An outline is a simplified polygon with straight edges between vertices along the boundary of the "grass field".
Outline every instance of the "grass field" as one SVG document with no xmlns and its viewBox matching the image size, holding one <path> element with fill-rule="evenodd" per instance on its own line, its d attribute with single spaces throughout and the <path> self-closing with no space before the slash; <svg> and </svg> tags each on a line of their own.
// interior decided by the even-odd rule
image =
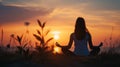
<svg viewBox="0 0 120 67">
<path fill-rule="evenodd" d="M 54 54 L 47 54 L 43 56 L 39 55 L 36 51 L 36 53 L 34 52 L 29 56 L 25 57 L 27 56 L 20 55 L 16 53 L 2 52 L 1 50 L 0 55 L 0 67 L 107 67 L 105 66 L 114 67 L 119 67 L 120 65 L 120 54 L 114 53 L 115 54 L 108 53 L 104 53 L 106 52 L 99 54 L 101 55 L 95 56 L 82 57 L 80 56 L 67 56 L 60 54 L 61 55 L 57 54 L 56 55 Z"/>
</svg>

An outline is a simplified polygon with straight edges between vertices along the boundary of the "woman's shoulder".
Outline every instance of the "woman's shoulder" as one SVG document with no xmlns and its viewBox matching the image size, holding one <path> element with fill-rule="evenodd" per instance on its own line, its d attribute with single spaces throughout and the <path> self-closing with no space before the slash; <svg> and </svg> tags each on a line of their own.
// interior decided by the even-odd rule
<svg viewBox="0 0 120 67">
<path fill-rule="evenodd" d="M 89 38 L 91 38 L 91 34 L 88 32 L 86 32 L 86 36 Z"/>
<path fill-rule="evenodd" d="M 90 33 L 89 32 L 85 32 L 87 33 L 85 34 L 90 36 Z"/>
<path fill-rule="evenodd" d="M 74 36 L 75 35 L 74 31 L 73 34 L 72 32 L 70 36 Z"/>
<path fill-rule="evenodd" d="M 73 33 L 70 34 L 73 35 L 74 35 L 74 31 Z"/>
<path fill-rule="evenodd" d="M 75 33 L 71 33 L 70 36 L 71 37 L 73 38 L 75 35 Z"/>
</svg>

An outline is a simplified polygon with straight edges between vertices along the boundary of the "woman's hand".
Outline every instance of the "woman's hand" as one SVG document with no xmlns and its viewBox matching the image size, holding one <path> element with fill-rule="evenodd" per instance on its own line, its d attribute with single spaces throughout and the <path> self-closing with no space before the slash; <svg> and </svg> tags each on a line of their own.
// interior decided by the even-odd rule
<svg viewBox="0 0 120 67">
<path fill-rule="evenodd" d="M 56 41 L 56 46 L 61 47 L 61 45 L 57 42 Z"/>
<path fill-rule="evenodd" d="M 93 49 L 97 49 L 101 47 L 102 45 L 103 47 L 103 43 L 102 42 L 97 46 L 93 46 Z"/>
<path fill-rule="evenodd" d="M 99 45 L 99 47 L 103 46 L 103 42 L 102 41 Z"/>
<path fill-rule="evenodd" d="M 62 46 L 57 42 L 56 41 L 56 46 L 61 47 L 63 49 L 69 49 L 68 46 Z"/>
</svg>

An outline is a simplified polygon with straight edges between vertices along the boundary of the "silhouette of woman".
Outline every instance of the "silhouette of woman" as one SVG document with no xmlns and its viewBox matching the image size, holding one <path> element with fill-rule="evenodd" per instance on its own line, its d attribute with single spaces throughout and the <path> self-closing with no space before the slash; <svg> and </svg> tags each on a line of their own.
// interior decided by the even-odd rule
<svg viewBox="0 0 120 67">
<path fill-rule="evenodd" d="M 67 46 L 62 46 L 58 43 L 56 43 L 57 46 L 62 48 L 63 53 L 67 55 L 77 55 L 82 56 L 97 55 L 98 54 L 100 50 L 100 46 L 102 46 L 102 41 L 99 46 L 93 46 L 91 34 L 90 33 L 86 27 L 85 21 L 84 18 L 80 17 L 78 17 L 76 21 L 74 32 L 75 33 L 71 33 L 69 42 Z M 69 49 L 71 48 L 73 41 L 74 43 L 74 47 L 75 45 L 74 52 L 71 52 Z M 88 49 L 87 42 L 88 44 L 89 42 L 89 46 L 91 50 L 90 52 Z"/>
</svg>

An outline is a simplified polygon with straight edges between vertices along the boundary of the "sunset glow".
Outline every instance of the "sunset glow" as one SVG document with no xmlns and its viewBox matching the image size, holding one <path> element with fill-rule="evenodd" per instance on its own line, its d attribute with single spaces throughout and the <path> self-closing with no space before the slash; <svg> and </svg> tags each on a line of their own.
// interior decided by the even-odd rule
<svg viewBox="0 0 120 67">
<path fill-rule="evenodd" d="M 116 66 L 120 66 L 120 0 L 0 0 L 0 67 L 28 67 L 26 66 L 35 67 L 88 67 L 96 67 L 96 66 L 100 67 L 111 66 L 109 67 Z"/>
<path fill-rule="evenodd" d="M 55 31 L 53 32 L 52 32 L 54 36 L 54 39 L 57 40 L 59 39 L 59 36 L 60 32 L 59 31 Z"/>
<path fill-rule="evenodd" d="M 55 34 L 54 37 L 55 40 L 58 40 L 59 39 L 59 35 Z"/>
<path fill-rule="evenodd" d="M 82 17 L 85 19 L 86 25 L 92 36 L 93 42 L 95 44 L 99 44 L 99 43 L 104 41 L 105 40 L 109 40 L 111 33 L 112 31 L 112 37 L 112 38 L 117 39 L 120 35 L 120 11 L 119 4 L 120 6 L 120 1 L 116 0 L 114 0 L 114 4 L 112 0 L 108 1 L 100 0 L 90 0 L 92 1 L 86 0 L 46 0 L 39 0 L 41 1 L 35 0 L 31 0 L 28 4 L 28 1 L 16 0 L 0 0 L 0 31 L 2 28 L 4 32 L 4 36 L 3 43 L 6 45 L 9 41 L 9 39 L 11 34 L 20 35 L 25 34 L 26 36 L 26 28 L 24 24 L 24 22 L 29 22 L 30 24 L 28 28 L 29 32 L 29 36 L 33 42 L 33 43 L 36 41 L 34 37 L 32 35 L 36 33 L 36 29 L 40 29 L 38 24 L 37 23 L 37 19 L 40 19 L 41 22 L 46 22 L 46 27 L 51 30 L 52 34 L 49 35 L 48 38 L 52 36 L 53 38 L 54 36 L 54 41 L 64 45 L 68 43 L 70 35 L 70 34 L 74 32 L 74 28 L 77 16 L 78 17 Z M 113 31 L 113 33 L 112 30 L 112 28 L 114 28 Z"/>
<path fill-rule="evenodd" d="M 61 53 L 61 49 L 58 47 L 54 47 L 54 52 L 52 53 L 56 54 L 57 53 Z"/>
</svg>

